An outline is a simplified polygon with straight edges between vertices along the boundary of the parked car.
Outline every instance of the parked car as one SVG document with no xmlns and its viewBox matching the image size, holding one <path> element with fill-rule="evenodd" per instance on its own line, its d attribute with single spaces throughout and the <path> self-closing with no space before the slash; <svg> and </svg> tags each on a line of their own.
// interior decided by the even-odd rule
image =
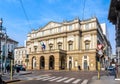
<svg viewBox="0 0 120 84">
<path fill-rule="evenodd" d="M 110 76 L 116 76 L 116 71 L 115 67 L 111 66 L 109 66 L 108 69 L 107 69 Z"/>
<path fill-rule="evenodd" d="M 16 69 L 19 68 L 20 71 L 26 71 L 26 68 L 22 65 L 18 65 L 17 64 Z"/>
</svg>

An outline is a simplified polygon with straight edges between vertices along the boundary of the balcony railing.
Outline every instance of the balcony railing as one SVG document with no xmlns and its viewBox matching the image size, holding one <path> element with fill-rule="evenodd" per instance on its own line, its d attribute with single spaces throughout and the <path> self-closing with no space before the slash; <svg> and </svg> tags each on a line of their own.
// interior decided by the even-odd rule
<svg viewBox="0 0 120 84">
<path fill-rule="evenodd" d="M 92 49 L 86 50 L 85 49 L 79 50 L 72 50 L 68 51 L 60 49 L 51 49 L 53 50 L 48 50 L 36 51 L 29 52 L 29 54 L 33 54 L 46 53 L 79 53 L 92 52 L 96 52 L 96 49 Z"/>
</svg>

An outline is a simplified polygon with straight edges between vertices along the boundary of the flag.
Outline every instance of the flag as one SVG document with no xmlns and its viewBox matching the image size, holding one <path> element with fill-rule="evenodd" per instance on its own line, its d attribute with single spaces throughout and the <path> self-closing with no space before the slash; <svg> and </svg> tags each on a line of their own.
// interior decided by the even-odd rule
<svg viewBox="0 0 120 84">
<path fill-rule="evenodd" d="M 45 46 L 44 42 L 40 41 L 42 42 L 40 42 L 42 50 L 45 50 L 46 46 Z"/>
</svg>

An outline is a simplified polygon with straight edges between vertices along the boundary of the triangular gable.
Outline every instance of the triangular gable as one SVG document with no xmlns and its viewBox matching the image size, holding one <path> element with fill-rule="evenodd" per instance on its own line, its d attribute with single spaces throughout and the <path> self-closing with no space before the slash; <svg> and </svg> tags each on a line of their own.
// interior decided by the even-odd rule
<svg viewBox="0 0 120 84">
<path fill-rule="evenodd" d="M 61 25 L 61 23 L 54 22 L 50 22 L 44 26 L 41 30 L 45 30 L 53 28 Z"/>
</svg>

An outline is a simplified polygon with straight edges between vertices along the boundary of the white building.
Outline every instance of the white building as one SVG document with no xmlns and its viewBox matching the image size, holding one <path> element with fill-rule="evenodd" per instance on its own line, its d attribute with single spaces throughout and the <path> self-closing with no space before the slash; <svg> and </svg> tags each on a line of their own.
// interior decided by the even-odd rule
<svg viewBox="0 0 120 84">
<path fill-rule="evenodd" d="M 15 48 L 14 55 L 14 64 L 25 65 L 26 65 L 25 62 L 26 56 L 27 50 L 26 52 L 26 47 L 22 46 L 23 47 L 19 47 Z"/>
<path fill-rule="evenodd" d="M 0 63 L 1 67 L 0 65 L 1 73 L 2 73 L 2 69 L 1 68 L 4 68 L 4 72 L 5 71 L 5 67 L 8 65 L 10 65 L 10 60 L 14 60 L 14 55 L 13 51 L 14 53 L 14 48 L 17 47 L 18 43 L 18 42 L 8 37 L 6 33 L 6 28 L 2 26 L 3 22 L 2 17 L 0 20 Z"/>
<path fill-rule="evenodd" d="M 18 42 L 10 38 L 4 39 L 6 38 L 2 38 L 1 41 L 1 52 L 2 50 L 1 54 L 1 58 L 4 60 L 0 60 L 0 64 L 2 61 L 2 63 L 7 65 L 10 64 L 10 59 L 8 56 L 8 52 L 11 52 L 12 53 L 12 57 L 11 58 L 14 58 L 14 53 L 13 53 L 15 48 L 17 47 L 18 43 Z"/>
</svg>

